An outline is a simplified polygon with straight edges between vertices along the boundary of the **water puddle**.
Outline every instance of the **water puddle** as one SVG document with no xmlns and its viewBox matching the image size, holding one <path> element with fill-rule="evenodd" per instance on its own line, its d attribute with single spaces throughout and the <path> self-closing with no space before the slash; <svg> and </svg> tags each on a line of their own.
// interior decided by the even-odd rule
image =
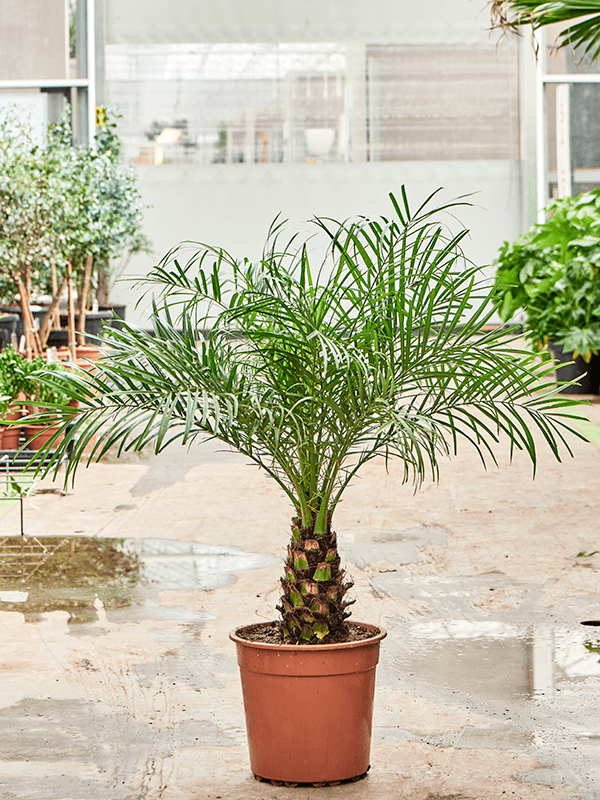
<svg viewBox="0 0 600 800">
<path fill-rule="evenodd" d="M 268 566 L 279 562 L 274 556 L 245 552 L 233 547 L 222 547 L 192 542 L 157 539 L 128 539 L 77 537 L 6 537 L 0 540 L 0 611 L 19 611 L 28 620 L 52 611 L 68 611 L 70 625 L 84 625 L 96 621 L 102 613 L 111 621 L 138 621 L 142 619 L 167 619 L 175 612 L 159 604 L 159 592 L 166 590 L 209 590 L 223 587 L 234 583 L 236 572 Z M 186 612 L 191 621 L 199 616 L 197 612 Z M 176 614 L 179 620 L 184 609 L 179 609 Z"/>
<path fill-rule="evenodd" d="M 403 658 L 408 672 L 421 680 L 444 688 L 479 696 L 484 700 L 503 701 L 550 696 L 558 692 L 572 692 L 592 686 L 600 687 L 600 632 L 593 628 L 580 626 L 574 629 L 548 626 L 524 628 L 493 621 L 457 621 L 439 621 L 414 624 L 410 630 L 411 648 Z"/>
</svg>

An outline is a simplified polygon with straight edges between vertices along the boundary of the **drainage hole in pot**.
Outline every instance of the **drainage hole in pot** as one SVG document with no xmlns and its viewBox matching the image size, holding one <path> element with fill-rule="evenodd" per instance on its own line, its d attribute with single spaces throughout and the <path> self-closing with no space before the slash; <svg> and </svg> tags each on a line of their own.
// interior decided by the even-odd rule
<svg viewBox="0 0 600 800">
<path fill-rule="evenodd" d="M 600 627 L 600 620 L 585 620 L 587 621 L 582 621 L 580 624 L 588 626 L 593 626 Z"/>
</svg>

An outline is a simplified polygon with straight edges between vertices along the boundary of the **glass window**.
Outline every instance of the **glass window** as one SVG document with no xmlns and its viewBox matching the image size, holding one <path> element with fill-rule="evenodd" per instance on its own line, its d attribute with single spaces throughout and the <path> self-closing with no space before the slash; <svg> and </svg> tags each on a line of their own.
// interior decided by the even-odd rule
<svg viewBox="0 0 600 800">
<path fill-rule="evenodd" d="M 499 55 L 495 46 L 372 45 L 327 43 L 225 44 L 115 44 L 107 46 L 106 71 L 108 101 L 123 114 L 120 130 L 128 157 L 136 163 L 158 164 L 167 163 L 269 163 L 500 159 L 517 158 L 517 48 L 507 46 Z"/>
</svg>

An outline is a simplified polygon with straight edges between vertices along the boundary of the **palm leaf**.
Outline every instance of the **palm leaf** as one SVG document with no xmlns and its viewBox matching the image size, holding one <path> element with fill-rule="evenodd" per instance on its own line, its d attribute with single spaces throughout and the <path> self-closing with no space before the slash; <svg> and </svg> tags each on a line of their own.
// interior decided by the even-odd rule
<svg viewBox="0 0 600 800">
<path fill-rule="evenodd" d="M 495 462 L 498 445 L 527 453 L 535 469 L 538 447 L 535 430 L 557 458 L 569 451 L 568 434 L 581 435 L 572 427 L 577 400 L 539 389 L 549 370 L 530 353 L 519 351 L 503 331 L 481 332 L 493 312 L 488 289 L 460 249 L 465 230 L 453 233 L 446 224 L 454 204 L 420 205 L 412 217 L 405 191 L 392 200 L 395 218 L 313 219 L 316 231 L 328 241 L 327 257 L 314 270 L 306 243 L 285 235 L 281 222 L 275 222 L 260 262 L 237 261 L 220 249 L 201 244 L 190 255 L 188 243 L 174 250 L 150 273 L 148 285 L 155 294 L 151 333 L 127 325 L 110 331 L 110 354 L 96 365 L 96 371 L 74 376 L 48 375 L 47 381 L 68 382 L 70 395 L 81 400 L 81 413 L 64 427 L 67 435 L 54 453 L 55 466 L 69 449 L 67 476 L 74 476 L 79 463 L 97 459 L 114 447 L 120 452 L 152 445 L 157 452 L 176 440 L 190 444 L 199 438 L 216 438 L 239 450 L 271 476 L 286 493 L 297 512 L 297 540 L 323 538 L 323 548 L 336 548 L 330 529 L 332 514 L 350 482 L 364 464 L 378 456 L 402 461 L 404 479 L 418 487 L 427 477 L 438 478 L 440 459 L 455 452 L 461 439 L 475 447 L 484 465 Z M 322 637 L 324 618 L 313 618 L 314 628 L 303 627 L 302 637 Z M 346 617 L 341 598 L 327 624 L 330 631 Z M 338 573 L 339 597 L 343 598 L 342 572 Z M 295 557 L 290 556 L 289 575 L 294 572 Z M 290 610 L 289 625 L 300 625 Z M 287 577 L 286 592 L 294 591 Z"/>
<path fill-rule="evenodd" d="M 534 30 L 547 25 L 578 20 L 564 29 L 560 35 L 559 46 L 571 45 L 575 48 L 583 48 L 583 55 L 590 54 L 593 61 L 600 53 L 600 0 L 494 0 L 491 11 L 492 27 L 507 31 L 518 32 L 519 27 L 530 24 Z"/>
</svg>

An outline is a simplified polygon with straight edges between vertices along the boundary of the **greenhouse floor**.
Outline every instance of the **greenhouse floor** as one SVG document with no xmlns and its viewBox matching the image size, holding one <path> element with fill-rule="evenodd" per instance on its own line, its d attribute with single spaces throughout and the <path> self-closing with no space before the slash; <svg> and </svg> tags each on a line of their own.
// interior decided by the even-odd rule
<svg viewBox="0 0 600 800">
<path fill-rule="evenodd" d="M 249 768 L 239 676 L 229 632 L 238 625 L 273 619 L 291 512 L 284 494 L 238 455 L 216 451 L 212 442 L 187 450 L 173 445 L 161 455 L 108 461 L 82 469 L 73 488 L 45 479 L 24 506 L 26 542 L 15 539 L 19 532 L 18 506 L 0 508 L 0 623 L 1 629 L 0 800 L 199 800 L 221 798 L 231 800 L 507 800 L 598 800 L 600 796 L 600 626 L 600 603 L 600 450 L 596 444 L 572 441 L 575 457 L 558 464 L 543 450 L 535 482 L 528 461 L 519 453 L 510 464 L 505 450 L 499 457 L 500 467 L 483 470 L 476 454 L 466 447 L 443 467 L 439 485 L 427 484 L 417 494 L 403 483 L 400 464 L 373 463 L 363 470 L 336 513 L 335 524 L 347 569 L 355 581 L 354 619 L 383 625 L 389 634 L 382 644 L 375 704 L 371 770 L 364 780 L 339 786 L 286 788 L 255 781 Z M 586 408 L 593 423 L 600 424 L 600 405 Z"/>
</svg>

